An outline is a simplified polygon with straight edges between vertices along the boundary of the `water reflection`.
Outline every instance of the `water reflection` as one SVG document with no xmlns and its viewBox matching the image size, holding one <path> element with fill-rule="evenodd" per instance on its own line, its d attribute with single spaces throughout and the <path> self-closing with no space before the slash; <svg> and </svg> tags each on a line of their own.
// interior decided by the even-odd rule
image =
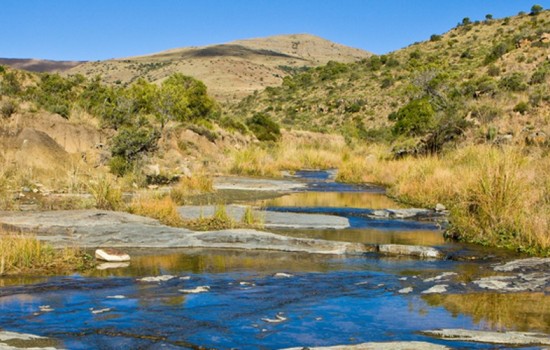
<svg viewBox="0 0 550 350">
<path fill-rule="evenodd" d="M 348 229 L 346 230 L 276 230 L 277 233 L 294 237 L 322 239 L 326 240 L 351 242 L 369 244 L 403 244 L 416 245 L 437 246 L 445 244 L 445 240 L 441 231 L 433 230 L 422 230 L 404 231 L 398 230 L 394 231 L 390 230 L 362 229 Z"/>
<path fill-rule="evenodd" d="M 389 198 L 385 195 L 381 193 L 353 192 L 301 192 L 290 194 L 277 198 L 258 201 L 254 204 L 263 207 L 327 207 L 360 208 L 378 209 L 395 208 L 402 208 L 402 205 Z"/>
<path fill-rule="evenodd" d="M 115 276 L 143 276 L 167 274 L 181 274 L 190 273 L 194 274 L 207 273 L 219 273 L 243 271 L 264 274 L 269 274 L 282 271 L 291 272 L 305 271 L 318 272 L 324 272 L 335 269 L 341 268 L 346 261 L 346 257 L 315 255 L 304 253 L 287 253 L 263 251 L 211 250 L 193 249 L 195 250 L 171 251 L 173 252 L 160 251 L 153 255 L 135 255 L 127 268 L 91 271 L 89 275 L 98 277 Z"/>
<path fill-rule="evenodd" d="M 455 317 L 459 315 L 466 315 L 471 316 L 474 322 L 485 328 L 499 330 L 536 331 L 550 333 L 550 296 L 543 293 L 519 293 L 509 294 L 487 293 L 475 293 L 473 294 L 441 295 L 427 295 L 422 298 L 431 306 L 442 306 L 447 310 Z"/>
</svg>

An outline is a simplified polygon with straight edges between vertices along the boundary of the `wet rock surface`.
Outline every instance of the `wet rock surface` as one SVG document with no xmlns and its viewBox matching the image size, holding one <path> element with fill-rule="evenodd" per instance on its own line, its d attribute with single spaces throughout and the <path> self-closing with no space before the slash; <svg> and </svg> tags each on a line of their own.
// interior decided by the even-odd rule
<svg viewBox="0 0 550 350">
<path fill-rule="evenodd" d="M 56 247 L 62 247 L 78 245 L 83 248 L 110 247 L 114 248 L 133 247 L 172 248 L 180 247 L 197 248 L 195 247 L 210 248 L 257 249 L 303 252 L 325 254 L 360 254 L 366 250 L 362 244 L 289 237 L 255 230 L 239 229 L 204 232 L 195 232 L 190 230 L 162 225 L 156 220 L 126 213 L 96 210 L 77 210 L 75 211 L 26 212 L 5 212 L 0 215 L 0 222 L 22 230 L 36 232 L 38 239 L 47 241 Z"/>
<path fill-rule="evenodd" d="M 290 213 L 284 213 L 272 211 L 253 210 L 253 215 L 267 228 L 329 229 L 343 229 L 350 226 L 347 218 L 331 215 L 312 214 Z M 184 206 L 177 209 L 181 216 L 186 219 L 197 219 L 201 217 L 208 217 L 214 215 L 216 208 L 215 206 Z M 247 208 L 246 206 L 233 205 L 229 205 L 224 207 L 228 215 L 237 222 L 241 222 Z"/>
<path fill-rule="evenodd" d="M 401 342 L 397 341 L 395 342 L 371 342 L 352 345 L 342 345 L 322 347 L 296 347 L 284 349 L 282 350 L 348 350 L 346 349 L 355 350 L 414 350 L 442 350 L 451 349 L 445 346 L 427 342 L 415 341 L 408 342 L 404 341 Z"/>
<path fill-rule="evenodd" d="M 422 333 L 429 336 L 456 341 L 468 341 L 486 343 L 522 346 L 529 345 L 550 345 L 550 335 L 546 334 L 526 332 L 498 332 L 458 329 L 442 329 L 438 330 L 423 331 Z"/>
<path fill-rule="evenodd" d="M 59 342 L 53 339 L 30 334 L 5 331 L 0 330 L 0 350 L 15 350 L 19 349 L 36 350 L 60 350 Z"/>
</svg>

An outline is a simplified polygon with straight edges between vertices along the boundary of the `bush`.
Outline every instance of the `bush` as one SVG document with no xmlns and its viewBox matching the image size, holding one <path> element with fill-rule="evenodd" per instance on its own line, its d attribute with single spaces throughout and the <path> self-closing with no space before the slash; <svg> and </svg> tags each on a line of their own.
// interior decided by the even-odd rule
<svg viewBox="0 0 550 350">
<path fill-rule="evenodd" d="M 501 42 L 493 47 L 491 51 L 485 58 L 484 63 L 487 64 L 491 63 L 497 60 L 505 54 L 512 50 L 512 46 L 510 43 L 506 42 Z"/>
<path fill-rule="evenodd" d="M 517 73 L 512 73 L 512 74 L 502 78 L 499 83 L 499 87 L 506 90 L 511 91 L 517 92 L 526 90 L 527 89 L 527 85 L 524 81 L 524 75 L 521 73 L 515 72 Z"/>
<path fill-rule="evenodd" d="M 400 135 L 416 136 L 424 134 L 434 126 L 434 120 L 435 112 L 431 104 L 427 98 L 423 98 L 421 99 L 413 100 L 396 112 L 390 115 L 390 119 L 397 120 L 393 128 L 393 134 Z"/>
<path fill-rule="evenodd" d="M 281 136 L 280 127 L 268 114 L 264 113 L 257 113 L 252 117 L 246 120 L 246 124 L 248 127 L 260 141 L 275 141 L 279 140 Z"/>
<path fill-rule="evenodd" d="M 430 41 L 435 42 L 435 41 L 439 41 L 443 38 L 442 37 L 441 35 L 433 34 L 430 37 Z"/>
<path fill-rule="evenodd" d="M 528 111 L 529 107 L 528 103 L 524 101 L 517 103 L 516 105 L 513 109 L 514 112 L 517 112 L 523 115 Z"/>
<path fill-rule="evenodd" d="M 6 118 L 10 118 L 17 110 L 17 106 L 13 101 L 9 100 L 4 102 L 3 102 L 0 108 L 0 112 L 3 117 Z"/>
<path fill-rule="evenodd" d="M 108 164 L 110 169 L 110 172 L 115 175 L 119 177 L 122 177 L 133 169 L 133 164 L 125 158 L 121 156 L 115 156 L 110 159 Z"/>
</svg>

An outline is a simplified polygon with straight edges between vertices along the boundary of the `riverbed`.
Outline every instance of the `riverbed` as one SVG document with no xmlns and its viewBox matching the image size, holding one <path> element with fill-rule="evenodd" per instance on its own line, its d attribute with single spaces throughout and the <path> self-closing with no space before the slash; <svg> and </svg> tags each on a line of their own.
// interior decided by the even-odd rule
<svg viewBox="0 0 550 350">
<path fill-rule="evenodd" d="M 343 229 L 275 229 L 270 231 L 284 236 L 377 245 L 382 244 L 422 245 L 436 248 L 444 253 L 443 258 L 429 259 L 381 254 L 375 251 L 352 255 L 317 254 L 263 250 L 186 248 L 175 249 L 131 248 L 132 261 L 128 264 L 101 266 L 90 273 L 71 276 L 0 278 L 0 330 L 31 334 L 49 338 L 29 342 L 34 346 L 74 349 L 279 349 L 293 347 L 349 345 L 369 342 L 416 341 L 414 348 L 422 348 L 419 344 L 441 345 L 450 348 L 504 349 L 510 345 L 437 338 L 422 332 L 441 328 L 475 330 L 550 333 L 550 285 L 548 280 L 514 292 L 485 288 L 484 278 L 496 275 L 495 266 L 510 260 L 524 257 L 443 240 L 444 220 L 425 217 L 404 218 L 378 215 L 379 209 L 408 209 L 384 195 L 384 190 L 375 186 L 355 186 L 335 183 L 331 172 L 301 172 L 286 180 L 299 186 L 280 189 L 267 187 L 276 194 L 257 199 L 232 193 L 232 203 L 245 204 L 275 212 L 337 215 L 349 219 L 350 227 Z M 542 344 L 514 346 L 523 349 L 542 349 Z M 20 343 L 6 342 L 16 348 Z"/>
</svg>

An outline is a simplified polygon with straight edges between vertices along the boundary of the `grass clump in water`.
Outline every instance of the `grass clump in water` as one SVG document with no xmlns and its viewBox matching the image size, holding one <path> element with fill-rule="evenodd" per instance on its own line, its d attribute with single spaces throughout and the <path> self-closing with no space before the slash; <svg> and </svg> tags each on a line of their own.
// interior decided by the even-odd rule
<svg viewBox="0 0 550 350">
<path fill-rule="evenodd" d="M 93 263 L 92 258 L 83 251 L 77 248 L 54 249 L 49 245 L 39 241 L 32 235 L 7 232 L 0 232 L 0 275 L 9 274 L 48 273 L 57 273 L 77 271 L 92 267 Z"/>
</svg>

